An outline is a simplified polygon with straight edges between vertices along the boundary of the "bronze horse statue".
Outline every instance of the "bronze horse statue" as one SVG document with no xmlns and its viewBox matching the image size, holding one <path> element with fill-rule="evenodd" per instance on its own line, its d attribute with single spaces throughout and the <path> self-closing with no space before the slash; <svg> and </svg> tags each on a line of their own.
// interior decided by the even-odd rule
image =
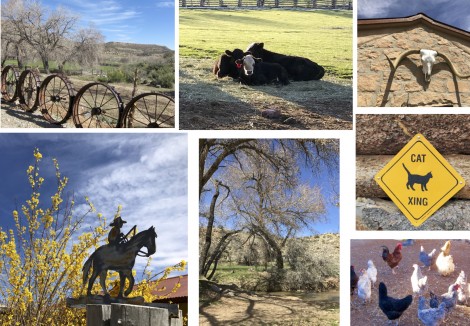
<svg viewBox="0 0 470 326">
<path fill-rule="evenodd" d="M 128 296 L 134 287 L 134 278 L 132 274 L 132 269 L 135 263 L 135 259 L 137 255 L 141 256 L 148 257 L 156 252 L 156 240 L 157 234 L 153 226 L 146 230 L 138 233 L 128 241 L 121 244 L 107 244 L 100 247 L 93 253 L 85 263 L 83 267 L 83 286 L 87 282 L 90 269 L 93 266 L 93 271 L 89 280 L 87 292 L 87 296 L 91 296 L 91 289 L 98 275 L 100 276 L 100 283 L 105 296 L 109 296 L 105 283 L 108 270 L 113 270 L 118 272 L 120 277 L 120 285 L 119 298 L 122 298 L 125 285 L 125 278 L 129 279 L 129 286 L 123 295 Z M 147 248 L 147 253 L 141 251 L 142 246 Z M 138 255 L 142 253 L 145 255 Z"/>
</svg>

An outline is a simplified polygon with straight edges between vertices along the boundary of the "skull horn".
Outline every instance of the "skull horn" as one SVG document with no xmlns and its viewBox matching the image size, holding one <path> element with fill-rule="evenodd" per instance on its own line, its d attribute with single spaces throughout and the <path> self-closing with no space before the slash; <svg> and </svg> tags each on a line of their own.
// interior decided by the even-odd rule
<svg viewBox="0 0 470 326">
<path fill-rule="evenodd" d="M 442 53 L 438 53 L 438 56 L 442 57 L 446 62 L 449 66 L 454 75 L 458 76 L 457 77 L 465 79 L 470 77 L 470 74 L 466 75 L 462 75 L 462 74 L 458 72 L 448 57 Z"/>
<path fill-rule="evenodd" d="M 393 63 L 393 66 L 395 70 L 396 70 L 401 60 L 411 54 L 420 54 L 420 50 L 418 49 L 411 49 L 413 50 L 408 50 L 403 52 L 397 57 Z"/>
</svg>

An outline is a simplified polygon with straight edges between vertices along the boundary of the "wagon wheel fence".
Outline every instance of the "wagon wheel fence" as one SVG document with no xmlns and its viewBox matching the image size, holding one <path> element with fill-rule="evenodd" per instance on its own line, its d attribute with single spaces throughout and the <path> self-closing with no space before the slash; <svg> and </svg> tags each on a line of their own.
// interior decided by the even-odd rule
<svg viewBox="0 0 470 326">
<path fill-rule="evenodd" d="M 188 8 L 201 8 L 228 7 L 251 8 L 255 7 L 262 8 L 295 8 L 318 9 L 342 9 L 353 10 L 353 4 L 352 0 L 179 0 L 179 7 Z"/>
<path fill-rule="evenodd" d="M 39 74 L 33 69 L 25 69 L 20 75 L 19 68 L 9 65 L 3 68 L 1 74 L 1 87 L 2 101 L 13 103 L 19 99 L 20 107 L 27 112 L 32 112 L 39 108 L 45 120 L 52 124 L 63 124 L 72 117 L 75 127 L 80 128 L 175 128 L 175 107 L 174 96 L 156 92 L 146 92 L 135 96 L 125 105 L 118 91 L 111 85 L 98 82 L 89 83 L 77 90 L 65 74 L 61 73 L 54 73 L 47 76 L 41 81 Z"/>
</svg>

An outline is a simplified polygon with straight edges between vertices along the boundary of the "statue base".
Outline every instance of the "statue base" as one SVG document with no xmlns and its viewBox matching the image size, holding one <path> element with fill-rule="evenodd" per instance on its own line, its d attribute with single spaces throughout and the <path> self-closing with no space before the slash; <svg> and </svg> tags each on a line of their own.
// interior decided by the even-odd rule
<svg viewBox="0 0 470 326">
<path fill-rule="evenodd" d="M 118 303 L 136 305 L 144 305 L 144 298 L 140 296 L 134 297 L 124 297 L 120 298 L 116 297 L 112 297 L 108 295 L 92 295 L 90 296 L 81 296 L 78 298 L 67 298 L 66 303 L 67 307 L 76 308 L 85 308 L 87 304 L 107 304 Z"/>
</svg>

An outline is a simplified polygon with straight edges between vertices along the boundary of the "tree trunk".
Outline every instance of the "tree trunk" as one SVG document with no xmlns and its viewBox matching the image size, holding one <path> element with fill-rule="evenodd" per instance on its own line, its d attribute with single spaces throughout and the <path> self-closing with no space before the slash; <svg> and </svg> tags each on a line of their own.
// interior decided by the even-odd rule
<svg viewBox="0 0 470 326">
<path fill-rule="evenodd" d="M 204 247 L 201 253 L 199 268 L 199 274 L 204 276 L 204 268 L 206 264 L 208 257 L 208 253 L 211 245 L 212 239 L 212 232 L 215 216 L 215 205 L 218 197 L 220 193 L 219 190 L 219 182 L 216 181 L 216 190 L 211 201 L 207 227 L 206 230 Z"/>
<path fill-rule="evenodd" d="M 265 240 L 274 251 L 275 257 L 276 255 L 276 267 L 280 270 L 284 269 L 283 257 L 281 248 L 274 239 L 272 239 L 271 235 L 260 227 L 254 226 L 254 232 L 264 238 Z"/>
<path fill-rule="evenodd" d="M 50 73 L 49 64 L 49 60 L 46 58 L 42 58 L 43 67 L 47 75 L 48 74 Z"/>
</svg>

